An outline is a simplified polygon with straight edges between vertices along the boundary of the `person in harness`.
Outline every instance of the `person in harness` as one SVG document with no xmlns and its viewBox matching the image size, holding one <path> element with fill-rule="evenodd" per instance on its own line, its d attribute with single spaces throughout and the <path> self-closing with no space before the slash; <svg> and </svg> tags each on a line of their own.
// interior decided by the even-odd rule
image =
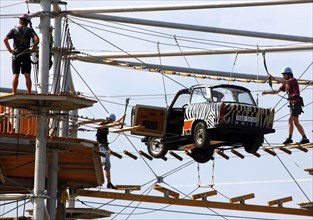
<svg viewBox="0 0 313 220">
<path fill-rule="evenodd" d="M 12 90 L 13 93 L 16 93 L 17 89 L 19 76 L 20 72 L 24 74 L 26 82 L 27 93 L 31 93 L 31 89 L 32 85 L 30 74 L 31 70 L 31 61 L 30 56 L 31 52 L 35 52 L 37 50 L 37 46 L 39 42 L 39 38 L 32 28 L 28 27 L 27 26 L 30 21 L 27 17 L 20 17 L 19 26 L 16 27 L 10 30 L 10 32 L 6 35 L 4 39 L 4 43 L 7 49 L 12 55 L 12 69 L 13 73 Z M 9 39 L 13 39 L 13 50 L 9 43 Z M 34 42 L 31 50 L 30 48 L 30 42 L 32 38 Z"/>
<path fill-rule="evenodd" d="M 287 139 L 282 143 L 284 144 L 288 144 L 293 143 L 292 136 L 294 128 L 295 125 L 299 132 L 302 136 L 302 138 L 300 142 L 302 144 L 309 143 L 309 139 L 306 136 L 304 130 L 302 126 L 299 122 L 299 115 L 303 112 L 302 110 L 302 106 L 304 106 L 302 97 L 300 95 L 299 85 L 297 79 L 293 78 L 293 73 L 290 67 L 287 67 L 282 69 L 283 80 L 277 78 L 272 76 L 271 74 L 268 74 L 268 77 L 272 80 L 274 80 L 282 84 L 279 89 L 275 90 L 265 91 L 262 92 L 262 95 L 272 94 L 276 94 L 280 92 L 286 92 L 288 95 L 289 104 L 290 108 L 290 115 L 288 121 L 289 131 L 289 135 Z"/>
</svg>

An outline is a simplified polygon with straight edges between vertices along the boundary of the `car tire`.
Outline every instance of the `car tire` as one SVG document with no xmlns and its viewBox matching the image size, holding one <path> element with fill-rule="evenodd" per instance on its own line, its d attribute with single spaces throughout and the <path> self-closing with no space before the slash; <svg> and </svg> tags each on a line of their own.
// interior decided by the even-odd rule
<svg viewBox="0 0 313 220">
<path fill-rule="evenodd" d="M 161 142 L 161 138 L 153 137 L 151 138 L 149 138 L 147 142 L 147 149 L 150 155 L 155 158 L 159 158 L 163 157 L 167 154 L 168 150 L 168 149 L 167 145 Z"/>
<path fill-rule="evenodd" d="M 195 125 L 193 134 L 194 136 L 194 142 L 197 148 L 204 149 L 205 149 L 209 148 L 210 144 L 210 135 L 207 129 L 206 123 L 204 122 L 199 122 Z"/>
<path fill-rule="evenodd" d="M 195 148 L 191 150 L 191 154 L 194 160 L 199 163 L 205 163 L 212 159 L 212 157 L 214 153 L 214 148 L 212 147 L 210 147 L 206 149 L 196 148 Z"/>
<path fill-rule="evenodd" d="M 247 153 L 256 153 L 260 147 L 263 143 L 264 139 L 264 135 L 256 135 L 253 139 L 252 137 L 252 141 L 244 144 L 244 148 Z"/>
</svg>

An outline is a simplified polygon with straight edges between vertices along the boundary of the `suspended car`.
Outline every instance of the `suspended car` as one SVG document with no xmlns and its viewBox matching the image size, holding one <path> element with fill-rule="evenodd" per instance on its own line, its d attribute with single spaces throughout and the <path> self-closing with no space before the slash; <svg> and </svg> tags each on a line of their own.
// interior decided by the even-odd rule
<svg viewBox="0 0 313 220">
<path fill-rule="evenodd" d="M 156 159 L 165 156 L 168 150 L 186 150 L 184 146 L 193 144 L 194 148 L 191 149 L 191 154 L 194 160 L 200 163 L 208 162 L 212 157 L 215 149 L 219 149 L 243 147 L 249 153 L 255 153 L 263 143 L 265 134 L 273 133 L 274 109 L 261 108 L 257 106 L 249 90 L 243 87 L 234 85 L 226 85 L 222 84 L 213 86 L 209 85 L 197 85 L 190 88 L 180 90 L 176 95 L 168 108 L 140 105 L 134 106 L 132 110 L 132 126 L 140 125 L 144 128 L 136 131 L 132 131 L 132 134 L 144 136 L 142 140 L 147 146 L 149 154 Z"/>
</svg>

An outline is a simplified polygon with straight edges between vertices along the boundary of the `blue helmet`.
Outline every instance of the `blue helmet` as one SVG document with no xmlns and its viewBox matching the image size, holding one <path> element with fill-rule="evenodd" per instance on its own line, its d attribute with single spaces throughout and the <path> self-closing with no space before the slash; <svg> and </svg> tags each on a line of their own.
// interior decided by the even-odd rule
<svg viewBox="0 0 313 220">
<path fill-rule="evenodd" d="M 111 113 L 110 113 L 108 114 L 107 114 L 106 118 L 108 119 L 112 119 L 110 120 L 114 121 L 116 120 L 116 118 L 115 114 Z"/>
<path fill-rule="evenodd" d="M 292 77 L 293 77 L 293 73 L 291 68 L 290 67 L 286 67 L 282 69 L 281 74 L 286 74 Z"/>
</svg>

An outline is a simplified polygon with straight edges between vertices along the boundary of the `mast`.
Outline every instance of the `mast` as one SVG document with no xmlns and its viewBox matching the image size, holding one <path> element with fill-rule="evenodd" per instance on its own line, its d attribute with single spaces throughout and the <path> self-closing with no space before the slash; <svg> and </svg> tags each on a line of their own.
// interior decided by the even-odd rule
<svg viewBox="0 0 313 220">
<path fill-rule="evenodd" d="M 37 124 L 36 147 L 35 157 L 34 190 L 34 219 L 39 220 L 44 219 L 45 203 L 45 180 L 46 168 L 47 130 L 47 118 L 48 110 L 43 108 L 39 109 L 39 114 Z M 40 0 L 40 23 L 39 27 L 40 33 L 39 62 L 38 92 L 38 93 L 43 94 L 48 94 L 49 68 L 49 32 L 50 20 L 51 0 Z"/>
</svg>

